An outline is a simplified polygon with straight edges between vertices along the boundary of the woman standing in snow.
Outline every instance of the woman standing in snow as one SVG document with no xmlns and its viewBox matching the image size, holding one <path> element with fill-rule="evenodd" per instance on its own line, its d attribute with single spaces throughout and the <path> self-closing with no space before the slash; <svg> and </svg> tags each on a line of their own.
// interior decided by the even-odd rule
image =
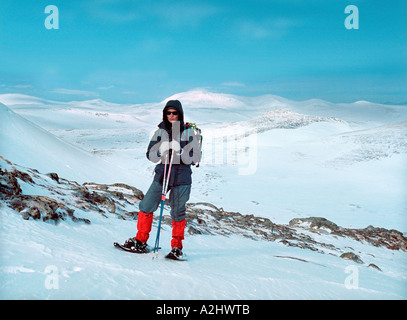
<svg viewBox="0 0 407 320">
<path fill-rule="evenodd" d="M 176 259 L 182 257 L 182 252 L 185 226 L 186 204 L 190 195 L 192 180 L 191 176 L 192 172 L 190 166 L 198 163 L 201 158 L 201 152 L 197 136 L 195 135 L 194 130 L 184 123 L 184 115 L 181 103 L 177 100 L 170 100 L 166 104 L 163 110 L 163 121 L 160 123 L 149 144 L 146 155 L 149 160 L 155 163 L 160 162 L 155 168 L 155 174 L 153 182 L 139 205 L 140 210 L 138 215 L 137 230 L 136 236 L 127 240 L 124 246 L 139 253 L 148 253 L 147 241 L 151 230 L 153 218 L 153 212 L 157 210 L 161 200 L 163 179 L 164 179 L 164 167 L 165 157 L 168 157 L 168 163 L 170 163 L 170 158 L 173 153 L 174 157 L 168 184 L 168 190 L 171 190 L 169 202 L 171 208 L 172 230 L 171 251 L 169 255 L 173 255 Z"/>
</svg>

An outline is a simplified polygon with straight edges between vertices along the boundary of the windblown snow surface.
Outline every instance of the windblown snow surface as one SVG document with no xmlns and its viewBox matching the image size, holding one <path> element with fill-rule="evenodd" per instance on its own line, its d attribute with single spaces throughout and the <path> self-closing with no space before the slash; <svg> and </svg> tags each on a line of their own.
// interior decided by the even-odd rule
<svg viewBox="0 0 407 320">
<path fill-rule="evenodd" d="M 127 105 L 110 103 L 100 100 L 61 102 L 16 94 L 0 94 L 0 155 L 22 170 L 43 175 L 52 171 L 71 182 L 124 183 L 146 192 L 151 181 L 154 165 L 145 158 L 147 144 L 162 116 L 161 111 L 168 99 L 179 99 L 183 105 L 187 121 L 196 122 L 203 132 L 203 159 L 199 168 L 193 168 L 193 189 L 190 202 L 211 204 L 226 211 L 267 218 L 275 223 L 287 225 L 292 218 L 323 217 L 345 228 L 364 228 L 370 225 L 407 232 L 407 106 L 384 105 L 363 101 L 346 104 L 336 104 L 320 100 L 293 101 L 272 95 L 245 97 L 195 90 L 174 95 L 158 103 Z M 90 224 L 62 221 L 57 224 L 31 219 L 25 221 L 18 212 L 0 202 L 0 298 L 9 299 L 407 299 L 407 253 L 344 237 L 336 237 L 327 232 L 308 233 L 318 241 L 332 243 L 343 252 L 351 251 L 364 260 L 363 264 L 341 258 L 337 255 L 288 246 L 282 242 L 253 239 L 236 234 L 185 234 L 184 251 L 189 259 L 185 262 L 166 261 L 162 255 L 170 250 L 171 227 L 164 226 L 161 237 L 162 253 L 155 257 L 151 255 L 134 255 L 119 251 L 111 245 L 135 235 L 137 220 L 104 215 L 96 211 L 77 211 L 80 215 L 91 220 Z M 51 190 L 54 182 L 50 179 L 36 185 L 19 181 L 24 195 L 56 196 Z M 153 245 L 157 228 L 155 223 L 148 244 Z M 2 160 L 2 170 L 11 170 L 10 164 Z M 60 189 L 67 201 L 74 201 L 70 194 Z M 378 265 L 380 271 L 367 265 Z"/>
</svg>

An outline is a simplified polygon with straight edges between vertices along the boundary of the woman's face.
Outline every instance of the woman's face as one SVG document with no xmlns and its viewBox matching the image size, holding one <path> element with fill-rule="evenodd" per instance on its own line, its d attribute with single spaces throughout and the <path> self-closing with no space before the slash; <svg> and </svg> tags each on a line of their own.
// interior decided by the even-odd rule
<svg viewBox="0 0 407 320">
<path fill-rule="evenodd" d="M 179 114 L 177 110 L 173 108 L 170 108 L 166 110 L 166 115 L 169 122 L 172 123 L 178 121 L 179 117 Z"/>
</svg>

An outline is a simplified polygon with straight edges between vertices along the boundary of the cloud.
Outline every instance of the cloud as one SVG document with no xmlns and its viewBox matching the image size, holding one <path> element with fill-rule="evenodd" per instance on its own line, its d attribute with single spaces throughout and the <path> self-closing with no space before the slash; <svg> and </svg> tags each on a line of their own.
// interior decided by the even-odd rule
<svg viewBox="0 0 407 320">
<path fill-rule="evenodd" d="M 244 83 L 231 81 L 232 82 L 226 82 L 222 83 L 222 86 L 235 87 L 245 87 L 245 84 Z"/>
<path fill-rule="evenodd" d="M 115 86 L 114 85 L 111 85 L 107 86 L 103 86 L 96 88 L 99 90 L 107 90 L 115 88 Z"/>
<path fill-rule="evenodd" d="M 33 88 L 33 86 L 31 85 L 30 85 L 19 84 L 11 86 L 10 87 L 18 89 L 20 89 Z"/>
<path fill-rule="evenodd" d="M 122 94 L 129 95 L 135 95 L 139 93 L 136 91 L 123 91 Z"/>
<path fill-rule="evenodd" d="M 298 21 L 293 19 L 283 18 L 277 18 L 275 19 L 269 19 L 262 21 L 247 21 L 241 22 L 239 30 L 244 37 L 249 37 L 253 39 L 260 39 L 258 40 L 267 39 L 271 39 L 278 40 L 287 34 L 292 30 L 302 24 Z"/>
<path fill-rule="evenodd" d="M 143 19 L 143 8 L 139 8 L 139 2 L 131 0 L 95 0 L 91 1 L 85 1 L 81 4 L 86 11 L 89 16 L 101 21 L 121 24 L 125 23 L 129 23 Z"/>
<path fill-rule="evenodd" d="M 106 21 L 120 24 L 124 24 L 138 22 L 145 22 L 163 25 L 166 27 L 174 27 L 197 26 L 205 19 L 219 12 L 218 8 L 205 2 L 193 1 L 168 1 L 164 0 L 158 1 L 113 0 L 93 0 L 82 4 L 90 16 L 106 23 Z"/>
<path fill-rule="evenodd" d="M 187 1 L 186 2 L 182 1 L 183 2 L 166 2 L 153 6 L 152 13 L 167 25 L 174 27 L 181 27 L 190 26 L 194 27 L 199 25 L 205 20 L 211 17 L 220 13 L 221 11 L 219 8 L 214 6 L 207 3 L 203 3 Z"/>
<path fill-rule="evenodd" d="M 99 94 L 95 92 L 82 90 L 67 89 L 63 88 L 59 88 L 51 91 L 49 92 L 60 94 L 71 95 L 75 95 L 92 96 L 98 96 Z"/>
</svg>

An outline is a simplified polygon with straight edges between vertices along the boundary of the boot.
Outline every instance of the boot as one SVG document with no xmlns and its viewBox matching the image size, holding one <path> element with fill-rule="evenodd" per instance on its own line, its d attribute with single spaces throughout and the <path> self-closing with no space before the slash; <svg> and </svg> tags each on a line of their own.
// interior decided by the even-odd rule
<svg viewBox="0 0 407 320">
<path fill-rule="evenodd" d="M 176 247 L 174 247 L 169 254 L 166 255 L 167 260 L 168 259 L 177 260 L 186 260 L 183 255 L 182 250 Z"/>
<path fill-rule="evenodd" d="M 182 241 L 184 238 L 184 230 L 186 225 L 186 221 L 185 219 L 179 222 L 172 220 L 172 234 L 171 247 L 173 248 L 177 248 L 181 250 L 183 249 Z"/>
<path fill-rule="evenodd" d="M 145 213 L 141 211 L 140 210 L 138 216 L 137 229 L 138 231 L 136 237 L 134 238 L 144 244 L 148 241 L 150 231 L 151 231 L 153 219 L 153 213 Z"/>
<path fill-rule="evenodd" d="M 128 241 L 127 239 L 123 245 L 123 247 L 125 247 L 133 251 L 137 251 L 139 253 L 146 253 L 150 252 L 150 249 L 149 249 L 147 244 L 140 241 L 134 238 L 129 238 Z"/>
</svg>

